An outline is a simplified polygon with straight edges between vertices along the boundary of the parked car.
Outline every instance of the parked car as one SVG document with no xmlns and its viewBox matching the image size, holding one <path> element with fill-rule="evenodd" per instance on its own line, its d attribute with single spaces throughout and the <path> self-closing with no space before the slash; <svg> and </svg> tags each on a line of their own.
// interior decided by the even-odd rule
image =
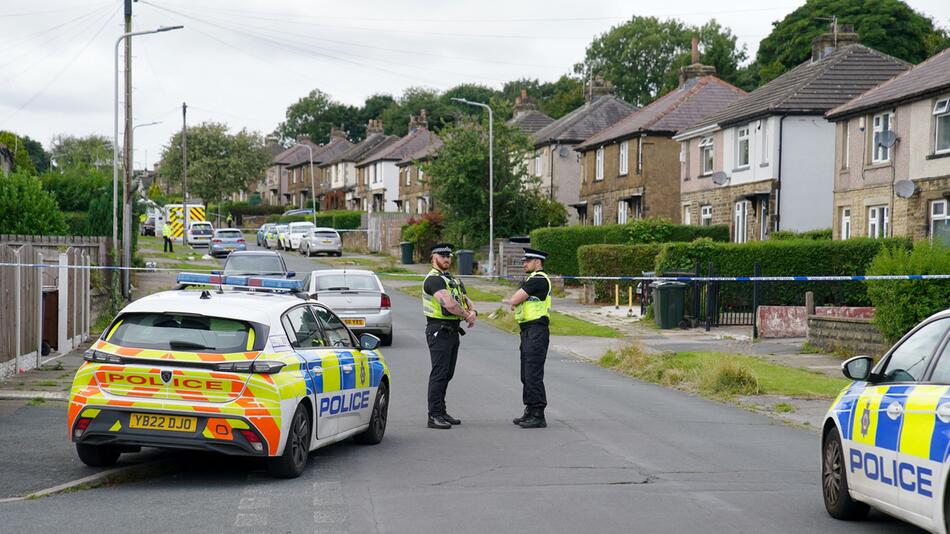
<svg viewBox="0 0 950 534">
<path fill-rule="evenodd" d="M 216 230 L 212 238 L 209 250 L 209 254 L 214 257 L 221 255 L 227 255 L 235 251 L 242 251 L 246 250 L 246 242 L 240 230 L 231 228 Z"/>
<path fill-rule="evenodd" d="M 391 313 L 391 300 L 376 274 L 367 270 L 346 270 L 329 269 L 313 271 L 310 275 L 306 287 L 311 298 L 327 306 L 335 312 L 351 330 L 360 333 L 371 333 L 379 337 L 385 346 L 391 345 L 393 337 L 393 329 Z"/>
<path fill-rule="evenodd" d="M 190 245 L 202 245 L 206 246 L 210 245 L 211 240 L 214 233 L 214 226 L 209 222 L 202 221 L 192 222 L 186 234 L 186 243 Z"/>
<path fill-rule="evenodd" d="M 293 209 L 286 211 L 282 214 L 283 216 L 298 215 L 311 215 L 314 213 L 312 208 L 305 208 L 303 209 Z"/>
<path fill-rule="evenodd" d="M 265 236 L 265 242 L 264 246 L 269 249 L 279 247 L 279 237 L 282 232 L 286 232 L 287 225 L 280 224 L 276 224 Z"/>
<path fill-rule="evenodd" d="M 148 217 L 145 221 L 141 226 L 140 231 L 142 236 L 156 236 L 156 221 L 154 217 Z"/>
<path fill-rule="evenodd" d="M 252 275 L 263 276 L 283 276 L 287 278 L 294 278 L 297 274 L 293 271 L 289 271 L 281 255 L 275 251 L 236 251 L 228 256 L 223 269 L 219 274 L 239 276 L 248 276 Z"/>
<path fill-rule="evenodd" d="M 298 250 L 309 257 L 315 254 L 324 253 L 331 255 L 342 256 L 342 241 L 340 235 L 335 229 L 318 227 L 312 229 L 301 239 Z"/>
<path fill-rule="evenodd" d="M 285 250 L 296 250 L 299 246 L 301 240 L 315 225 L 311 222 L 293 222 L 288 224 L 288 229 L 284 234 L 280 236 L 280 247 Z"/>
<path fill-rule="evenodd" d="M 265 246 L 265 240 L 266 234 L 277 224 L 273 223 L 266 223 L 261 226 L 257 232 L 256 237 L 256 244 L 261 247 Z"/>
</svg>

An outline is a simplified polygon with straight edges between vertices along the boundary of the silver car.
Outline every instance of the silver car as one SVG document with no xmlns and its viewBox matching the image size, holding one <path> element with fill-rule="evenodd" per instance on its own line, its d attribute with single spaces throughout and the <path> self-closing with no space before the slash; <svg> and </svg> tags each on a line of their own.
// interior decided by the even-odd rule
<svg viewBox="0 0 950 534">
<path fill-rule="evenodd" d="M 304 235 L 300 242 L 298 250 L 302 254 L 309 256 L 320 253 L 324 253 L 331 255 L 342 256 L 342 241 L 340 235 L 335 229 L 329 228 L 313 228 Z"/>
<path fill-rule="evenodd" d="M 375 273 L 367 270 L 314 270 L 310 275 L 307 285 L 310 297 L 331 308 L 352 331 L 359 333 L 371 333 L 380 338 L 383 346 L 391 345 L 393 337 L 393 330 L 391 312 L 391 301 Z"/>
</svg>

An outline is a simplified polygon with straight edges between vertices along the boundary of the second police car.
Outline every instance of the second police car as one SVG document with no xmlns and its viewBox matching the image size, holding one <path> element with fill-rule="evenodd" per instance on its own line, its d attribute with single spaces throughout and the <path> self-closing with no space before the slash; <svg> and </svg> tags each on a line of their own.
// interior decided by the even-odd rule
<svg viewBox="0 0 950 534">
<path fill-rule="evenodd" d="M 302 282 L 294 280 L 182 273 L 178 282 L 185 284 L 220 284 L 245 290 L 168 291 L 145 297 L 126 306 L 85 355 L 86 362 L 78 369 L 71 389 L 68 410 L 68 430 L 82 462 L 98 467 L 114 463 L 121 453 L 135 451 L 144 446 L 214 451 L 228 454 L 267 457 L 269 472 L 280 477 L 300 476 L 312 450 L 353 436 L 359 443 L 376 444 L 383 439 L 387 422 L 390 379 L 386 361 L 376 349 L 379 339 L 367 333 L 357 338 L 331 310 L 316 302 L 280 291 L 299 292 Z"/>
<path fill-rule="evenodd" d="M 950 309 L 927 318 L 905 336 L 874 366 L 871 358 L 863 356 L 850 359 L 842 365 L 845 376 L 854 381 L 841 392 L 825 417 L 822 436 L 822 489 L 825 506 L 830 515 L 839 519 L 860 519 L 867 515 L 870 506 L 934 532 L 946 533 L 950 522 L 948 486 L 950 467 Z"/>
</svg>

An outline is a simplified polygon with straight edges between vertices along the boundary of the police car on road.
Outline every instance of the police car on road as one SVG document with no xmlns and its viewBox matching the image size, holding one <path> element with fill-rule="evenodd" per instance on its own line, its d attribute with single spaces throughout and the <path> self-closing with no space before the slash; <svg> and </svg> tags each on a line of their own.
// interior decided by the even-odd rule
<svg viewBox="0 0 950 534">
<path fill-rule="evenodd" d="M 367 333 L 357 338 L 331 310 L 298 292 L 303 281 L 267 278 L 181 273 L 178 283 L 253 288 L 258 291 L 169 291 L 142 298 L 126 306 L 84 356 L 86 362 L 78 369 L 71 389 L 68 410 L 68 431 L 82 461 L 91 466 L 113 465 L 122 452 L 133 452 L 142 446 L 213 451 L 227 454 L 266 457 L 273 476 L 294 477 L 302 474 L 312 450 L 352 436 L 360 443 L 375 444 L 383 439 L 387 421 L 390 379 L 388 365 L 376 348 L 380 339 Z"/>
<path fill-rule="evenodd" d="M 860 356 L 847 361 L 842 365 L 845 376 L 855 381 L 840 393 L 824 420 L 822 444 L 822 487 L 825 506 L 830 515 L 839 519 L 860 519 L 867 515 L 870 506 L 933 532 L 947 533 L 950 520 L 948 485 L 950 458 L 950 309 L 929 317 L 901 339 L 874 367 L 870 357 Z"/>
</svg>

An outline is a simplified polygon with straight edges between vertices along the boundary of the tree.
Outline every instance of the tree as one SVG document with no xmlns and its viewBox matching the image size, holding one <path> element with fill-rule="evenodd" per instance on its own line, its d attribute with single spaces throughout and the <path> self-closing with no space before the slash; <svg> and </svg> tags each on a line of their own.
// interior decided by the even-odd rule
<svg viewBox="0 0 950 534">
<path fill-rule="evenodd" d="M 700 49 L 700 63 L 716 67 L 716 76 L 725 81 L 738 85 L 743 82 L 740 64 L 748 58 L 746 46 L 738 47 L 737 38 L 729 28 L 724 28 L 714 19 L 701 26 L 690 31 L 690 39 L 694 33 L 698 38 Z M 677 87 L 679 83 L 679 74 L 680 68 L 692 63 L 691 52 L 691 43 L 687 43 L 687 47 L 673 63 L 667 73 L 662 94 Z M 743 87 L 748 90 L 753 87 Z"/>
<path fill-rule="evenodd" d="M 112 166 L 113 146 L 111 139 L 107 137 L 93 134 L 82 137 L 61 134 L 54 137 L 51 143 L 52 158 L 56 168 L 61 170 L 70 168 L 91 169 L 104 169 Z"/>
<path fill-rule="evenodd" d="M 283 142 L 288 143 L 295 141 L 299 135 L 307 135 L 315 143 L 328 143 L 331 127 L 341 127 L 355 137 L 360 132 L 365 132 L 365 121 L 360 131 L 360 113 L 358 108 L 339 103 L 320 90 L 314 89 L 307 95 L 288 107 L 285 120 L 279 124 L 275 132 Z"/>
<path fill-rule="evenodd" d="M 26 150 L 33 164 L 35 170 L 40 173 L 45 172 L 49 169 L 50 161 L 50 154 L 46 152 L 41 143 L 25 135 L 17 135 L 19 142 Z"/>
<path fill-rule="evenodd" d="M 406 89 L 400 98 L 380 115 L 386 134 L 401 136 L 407 135 L 410 116 L 419 115 L 424 108 L 427 113 L 429 127 L 434 131 L 439 131 L 443 124 L 450 124 L 454 122 L 458 112 L 457 107 L 448 105 L 437 91 L 419 87 L 411 87 Z"/>
<path fill-rule="evenodd" d="M 772 32 L 761 41 L 754 64 L 750 68 L 753 78 L 761 85 L 809 59 L 811 55 L 811 43 L 816 36 L 829 31 L 829 20 L 836 16 L 839 24 L 852 25 L 862 44 L 885 53 L 915 64 L 920 62 L 950 45 L 946 30 L 936 27 L 932 19 L 915 11 L 901 0 L 810 0 L 780 21 L 774 22 Z"/>
<path fill-rule="evenodd" d="M 229 195 L 247 189 L 250 183 L 260 179 L 271 160 L 270 153 L 265 147 L 263 138 L 257 133 L 244 130 L 230 135 L 226 124 L 207 122 L 187 129 L 188 183 L 189 195 L 200 198 L 207 203 L 217 202 Z M 182 173 L 181 132 L 174 134 L 162 155 L 159 175 L 180 185 Z"/>
<path fill-rule="evenodd" d="M 502 96 L 508 103 L 514 103 L 516 97 L 520 95 L 523 88 L 529 96 L 535 99 L 540 111 L 556 119 L 563 116 L 584 104 L 584 82 L 580 79 L 571 77 L 563 74 L 559 79 L 553 82 L 539 82 L 539 80 L 526 78 L 505 83 L 502 90 Z"/>
<path fill-rule="evenodd" d="M 349 133 L 351 139 L 365 139 L 366 135 L 366 127 L 369 120 L 379 118 L 386 109 L 395 104 L 395 100 L 391 95 L 385 94 L 375 94 L 367 98 L 364 102 L 363 107 L 359 109 L 358 118 L 359 123 L 353 126 Z"/>
<path fill-rule="evenodd" d="M 66 212 L 81 211 L 86 211 L 94 198 L 102 194 L 103 188 L 107 188 L 111 199 L 112 175 L 107 171 L 93 168 L 75 167 L 65 167 L 62 171 L 50 171 L 40 176 L 44 189 L 53 195 L 61 209 Z"/>
<path fill-rule="evenodd" d="M 34 174 L 36 173 L 36 168 L 23 141 L 24 137 L 7 131 L 0 131 L 0 144 L 4 145 L 14 154 L 12 170 L 15 171 L 19 170 Z"/>
<path fill-rule="evenodd" d="M 40 181 L 31 173 L 20 169 L 0 178 L 0 234 L 59 235 L 66 233 L 67 227 L 63 214 L 53 196 L 42 188 Z"/>
<path fill-rule="evenodd" d="M 436 204 L 445 217 L 446 237 L 465 246 L 473 246 L 487 242 L 489 226 L 488 177 L 488 123 L 487 114 L 477 121 L 469 119 L 445 128 L 440 134 L 445 144 L 436 158 L 421 167 L 430 178 L 431 190 Z M 507 110 L 504 102 L 496 99 L 491 104 L 496 111 L 494 127 L 494 194 L 495 236 L 523 235 L 535 227 L 550 224 L 563 224 L 566 218 L 562 209 L 559 214 L 537 190 L 538 179 L 528 174 L 524 162 L 532 147 L 527 137 L 518 129 L 507 126 L 502 118 Z"/>
</svg>

